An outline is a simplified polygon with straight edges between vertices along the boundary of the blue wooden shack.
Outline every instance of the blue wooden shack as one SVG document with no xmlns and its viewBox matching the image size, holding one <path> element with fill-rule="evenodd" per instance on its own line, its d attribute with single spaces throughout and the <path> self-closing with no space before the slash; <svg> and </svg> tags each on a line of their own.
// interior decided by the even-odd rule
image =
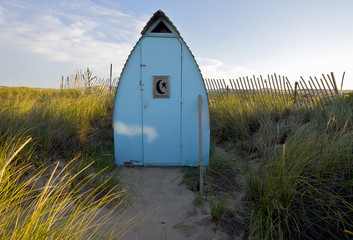
<svg viewBox="0 0 353 240">
<path fill-rule="evenodd" d="M 209 153 L 210 135 L 208 99 L 204 83 L 198 66 L 194 57 L 175 26 L 163 12 L 160 10 L 155 12 L 142 31 L 142 35 L 131 52 L 125 64 L 121 74 L 116 94 L 114 113 L 114 132 L 115 160 L 118 165 L 124 165 L 193 166 L 199 166 L 199 141 L 198 96 L 201 95 L 202 106 L 201 110 L 202 128 L 202 152 L 203 164 L 207 166 L 209 162 Z"/>
</svg>

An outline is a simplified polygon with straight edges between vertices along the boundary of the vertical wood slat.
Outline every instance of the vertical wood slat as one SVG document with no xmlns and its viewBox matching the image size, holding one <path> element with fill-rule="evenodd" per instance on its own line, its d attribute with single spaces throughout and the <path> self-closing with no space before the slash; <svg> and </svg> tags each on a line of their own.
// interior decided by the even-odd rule
<svg viewBox="0 0 353 240">
<path fill-rule="evenodd" d="M 220 99 L 218 95 L 218 92 L 215 84 L 214 79 L 210 79 L 211 85 L 212 83 L 214 97 L 215 99 L 215 101 L 219 101 Z"/>
<path fill-rule="evenodd" d="M 343 73 L 341 82 L 341 86 L 340 90 L 342 91 L 344 81 L 345 73 L 344 71 Z M 342 92 L 341 93 L 342 95 Z"/>
<path fill-rule="evenodd" d="M 288 102 L 289 104 L 291 101 L 291 89 L 289 87 L 288 82 L 289 82 L 287 78 L 288 77 L 284 77 L 284 82 L 286 86 L 286 91 Z"/>
<path fill-rule="evenodd" d="M 272 96 L 274 103 L 275 101 L 275 97 L 273 93 L 271 84 L 271 80 L 269 75 L 267 75 L 267 79 L 266 86 L 268 81 L 269 87 L 270 88 L 268 88 L 270 92 L 271 97 Z"/>
<path fill-rule="evenodd" d="M 211 95 L 212 100 L 215 101 L 217 100 L 215 94 L 215 92 L 213 88 L 211 79 L 208 79 L 208 82 Z"/>
<path fill-rule="evenodd" d="M 254 74 L 252 79 L 251 77 L 250 79 L 251 83 L 256 92 L 257 97 L 258 97 L 257 99 L 259 99 L 259 97 L 261 100 L 263 99 L 261 98 L 260 98 L 260 90 L 259 89 L 256 82 L 256 78 Z"/>
<path fill-rule="evenodd" d="M 295 82 L 295 91 L 294 89 L 295 93 L 295 101 L 297 105 L 298 106 L 302 107 L 304 105 L 307 107 L 304 100 L 301 100 L 304 98 L 301 98 L 301 94 L 299 93 L 301 93 L 299 82 Z"/>
<path fill-rule="evenodd" d="M 284 95 L 286 103 L 287 104 L 291 102 L 290 95 L 287 93 L 289 92 L 286 86 L 287 86 L 286 83 L 286 77 L 284 76 L 282 76 L 282 80 L 283 84 Z"/>
<path fill-rule="evenodd" d="M 212 86 L 211 79 L 208 79 L 207 81 L 209 86 L 210 92 L 211 97 L 212 101 L 216 101 L 215 94 Z"/>
<path fill-rule="evenodd" d="M 223 97 L 224 101 L 225 100 L 227 99 L 227 95 L 225 93 L 226 90 L 223 84 L 224 79 L 223 81 L 223 79 L 219 79 L 219 83 L 221 91 L 221 93 Z"/>
<path fill-rule="evenodd" d="M 235 97 L 236 94 L 236 91 L 233 85 L 232 80 L 235 81 L 233 79 L 229 79 L 230 84 L 232 89 L 232 93 Z"/>
<path fill-rule="evenodd" d="M 250 91 L 252 95 L 253 100 L 255 100 L 256 95 L 255 92 L 254 88 L 252 85 L 252 90 L 251 88 L 250 81 L 248 77 L 246 77 L 247 82 L 249 87 L 249 89 L 251 89 Z"/>
<path fill-rule="evenodd" d="M 331 72 L 332 81 L 334 84 L 334 89 L 336 93 L 337 96 L 339 94 L 336 81 L 334 75 L 334 74 L 335 73 Z M 328 74 L 327 73 L 328 77 L 329 78 L 330 78 Z"/>
<path fill-rule="evenodd" d="M 270 87 L 271 94 L 273 97 L 274 102 L 277 102 L 278 102 L 278 101 L 275 90 L 275 85 L 274 87 L 273 82 L 273 80 L 271 85 L 271 83 L 272 77 L 273 79 L 272 75 L 270 75 L 272 76 L 268 75 L 268 82 L 270 86 Z M 277 101 L 276 100 L 277 98 Z"/>
<path fill-rule="evenodd" d="M 226 98 L 227 100 L 228 95 L 227 94 L 227 89 L 226 85 L 224 81 L 224 79 L 219 79 L 220 84 L 222 92 L 222 94 L 225 100 Z"/>
<path fill-rule="evenodd" d="M 220 97 L 218 87 L 216 83 L 216 79 L 211 79 L 212 83 L 214 87 L 215 95 L 217 97 L 217 101 L 221 101 L 221 95 Z"/>
<path fill-rule="evenodd" d="M 319 101 L 323 109 L 324 109 L 324 104 L 322 103 L 324 103 L 321 98 L 320 95 L 320 94 L 314 83 L 311 78 L 310 76 L 310 80 L 308 82 L 311 88 L 316 90 L 317 96 L 318 94 Z M 313 87 L 311 83 L 311 81 L 313 83 Z"/>
<path fill-rule="evenodd" d="M 279 105 L 281 102 L 278 92 L 278 85 L 277 87 L 278 81 L 276 85 L 276 81 L 277 79 L 276 74 L 272 75 L 271 76 L 271 77 L 274 88 L 274 89 Z"/>
<path fill-rule="evenodd" d="M 307 93 L 307 89 L 304 84 L 305 82 L 305 81 L 303 78 L 301 82 L 300 80 L 299 83 L 301 87 L 304 92 L 305 97 L 304 101 L 305 100 L 304 102 L 308 105 L 310 109 L 312 109 L 311 106 L 310 100 L 309 97 L 310 95 L 308 91 Z"/>
<path fill-rule="evenodd" d="M 219 79 L 214 79 L 215 84 L 217 89 L 218 95 L 220 100 L 224 100 L 224 96 L 222 95 L 221 88 L 219 84 Z"/>
<path fill-rule="evenodd" d="M 241 88 L 237 78 L 233 80 L 234 84 L 237 88 L 239 92 L 239 93 L 241 96 L 242 98 L 244 96 L 242 90 L 242 88 Z M 245 100 L 245 97 L 244 98 Z"/>
<path fill-rule="evenodd" d="M 209 87 L 208 79 L 204 79 L 204 82 L 206 87 L 206 91 L 208 98 L 210 104 L 212 104 L 212 99 L 210 98 L 212 98 L 210 90 L 210 85 Z"/>
<path fill-rule="evenodd" d="M 251 88 L 247 86 L 246 83 L 245 77 L 243 77 L 243 80 L 245 88 L 245 92 L 247 95 L 248 99 L 251 99 L 250 93 L 250 89 L 248 88 Z"/>
<path fill-rule="evenodd" d="M 214 98 L 213 92 L 213 89 L 211 85 L 210 79 L 207 79 L 207 81 L 209 92 L 209 97 L 212 101 L 216 100 Z"/>
<path fill-rule="evenodd" d="M 266 79 L 264 81 L 261 75 L 260 76 L 261 81 L 263 84 L 263 86 L 266 90 L 269 96 L 270 97 L 274 97 L 272 96 L 271 95 L 270 90 L 269 90 Z"/>
<path fill-rule="evenodd" d="M 284 103 L 286 102 L 285 97 L 283 94 L 283 90 L 282 85 L 281 75 L 278 75 L 278 81 L 277 85 L 279 86 L 279 92 L 283 103 Z M 277 81 L 277 76 L 276 78 L 276 83 Z"/>
<path fill-rule="evenodd" d="M 291 85 L 290 84 L 290 83 L 287 79 L 286 85 L 287 83 L 288 90 L 289 88 L 293 95 L 293 101 L 294 107 L 295 105 L 297 109 L 298 107 L 298 106 L 295 102 L 294 95 L 295 95 Z"/>
<path fill-rule="evenodd" d="M 302 81 L 299 81 L 300 86 L 303 90 L 305 95 L 307 95 L 306 90 L 303 84 L 302 85 Z M 310 108 L 311 109 L 312 109 L 310 103 L 309 104 L 307 100 L 306 102 L 304 98 L 304 104 Z"/>
<path fill-rule="evenodd" d="M 276 81 L 279 88 L 280 97 L 281 97 L 283 103 L 285 103 L 285 100 L 282 90 L 281 80 L 281 76 L 279 74 L 278 77 L 279 80 L 277 81 L 276 73 L 275 75 Z"/>
<path fill-rule="evenodd" d="M 235 80 L 233 78 L 231 82 L 233 82 L 234 88 L 235 88 L 237 92 L 235 96 L 240 99 L 241 102 L 244 102 L 245 98 L 243 98 L 243 94 L 241 88 L 240 90 L 239 85 L 237 88 L 237 84 Z"/>
<path fill-rule="evenodd" d="M 283 92 L 286 103 L 291 101 L 288 101 L 288 96 L 286 90 L 285 78 L 286 77 L 282 76 L 283 88 L 284 94 Z"/>
<path fill-rule="evenodd" d="M 320 90 L 322 98 L 324 99 L 326 105 L 327 102 L 327 99 L 326 99 L 324 94 L 322 90 L 319 82 L 316 77 L 314 77 L 318 86 L 319 91 Z M 314 84 L 314 81 L 313 82 Z"/>
<path fill-rule="evenodd" d="M 323 77 L 326 83 L 330 93 L 332 97 L 333 100 L 334 96 L 328 83 L 324 75 L 323 76 Z"/>
<path fill-rule="evenodd" d="M 254 90 L 251 85 L 250 82 L 249 78 L 248 77 L 247 75 L 244 81 L 246 80 L 247 85 L 249 90 L 248 92 L 252 99 L 254 100 L 255 98 L 255 94 Z"/>
<path fill-rule="evenodd" d="M 225 99 L 222 89 L 220 82 L 220 79 L 216 79 L 216 83 L 218 87 L 219 92 L 221 99 L 225 100 Z"/>
<path fill-rule="evenodd" d="M 260 81 L 260 79 L 258 78 L 256 79 L 258 83 L 259 89 L 261 95 L 262 101 L 268 110 L 268 106 L 269 107 L 268 101 L 266 97 L 265 88 L 264 90 L 264 85 L 263 81 Z M 260 74 L 261 80 L 262 80 L 262 78 Z M 261 82 L 262 82 L 262 86 L 261 87 Z M 254 77 L 255 79 L 255 76 Z M 256 81 L 255 82 L 256 84 Z"/>
<path fill-rule="evenodd" d="M 286 78 L 286 83 L 289 93 L 289 98 L 291 101 L 292 97 L 291 99 L 291 94 L 295 95 L 294 94 L 294 92 L 290 82 L 289 81 L 287 77 Z"/>
<path fill-rule="evenodd" d="M 263 100 L 264 101 L 265 101 L 265 97 L 262 89 L 261 86 L 259 79 L 260 78 L 256 78 L 255 80 L 255 76 L 254 76 L 256 87 L 258 86 L 259 88 L 260 93 Z M 257 86 L 256 81 L 257 79 L 258 84 Z"/>
<path fill-rule="evenodd" d="M 243 102 L 243 100 L 240 96 L 240 99 L 239 97 L 239 93 L 236 92 L 238 92 L 234 79 L 229 79 L 230 84 L 232 88 L 232 94 L 234 98 L 238 98 L 241 100 L 239 101 Z"/>
<path fill-rule="evenodd" d="M 253 78 L 249 78 L 249 80 L 251 84 L 253 91 L 253 92 L 255 96 L 256 97 L 260 96 L 259 95 L 258 89 L 256 88 L 254 83 Z"/>
<path fill-rule="evenodd" d="M 225 89 L 222 91 L 226 91 L 226 94 L 223 95 L 227 98 L 228 98 L 228 93 L 229 95 L 228 88 L 227 84 L 226 84 L 224 79 L 221 79 L 220 81 L 223 89 Z"/>
<path fill-rule="evenodd" d="M 297 103 L 298 87 L 299 84 L 297 83 L 299 82 L 295 82 L 294 97 L 294 103 Z"/>
<path fill-rule="evenodd" d="M 218 101 L 218 98 L 216 94 L 217 94 L 217 93 L 213 84 L 213 83 L 212 79 L 209 79 L 209 83 L 212 95 L 212 98 L 215 102 Z"/>
<path fill-rule="evenodd" d="M 315 103 L 312 97 L 312 94 L 311 94 L 307 85 L 305 81 L 304 80 L 303 78 L 303 82 L 309 94 L 309 96 L 312 102 L 313 105 L 313 109 L 315 107 Z"/>
<path fill-rule="evenodd" d="M 327 99 L 330 101 L 331 101 L 327 90 L 326 89 L 325 85 L 322 79 L 320 77 L 320 80 L 324 89 L 325 95 L 326 97 L 327 95 Z"/>
<path fill-rule="evenodd" d="M 244 88 L 243 83 L 241 78 L 239 78 L 239 80 L 241 84 L 243 91 L 243 93 L 246 99 L 248 100 L 247 91 L 246 93 L 246 88 Z"/>
<path fill-rule="evenodd" d="M 283 95 L 282 92 L 281 79 L 279 74 L 278 77 L 278 78 L 277 80 L 277 77 L 276 74 L 274 74 L 277 85 L 278 90 L 280 99 L 281 99 L 281 102 L 285 103 L 285 100 Z M 280 80 L 278 81 L 278 79 Z"/>
<path fill-rule="evenodd" d="M 242 84 L 241 84 L 241 88 L 238 80 L 237 78 L 236 81 L 238 85 L 239 89 L 243 89 L 241 91 L 242 96 L 244 96 L 244 98 L 248 99 L 247 98 L 247 97 L 244 93 L 244 89 Z M 241 78 L 239 78 L 240 82 L 241 83 Z"/>
<path fill-rule="evenodd" d="M 280 100 L 276 89 L 275 81 L 273 77 L 273 75 L 271 75 L 271 79 L 274 87 L 274 90 L 278 104 L 280 104 Z"/>
</svg>

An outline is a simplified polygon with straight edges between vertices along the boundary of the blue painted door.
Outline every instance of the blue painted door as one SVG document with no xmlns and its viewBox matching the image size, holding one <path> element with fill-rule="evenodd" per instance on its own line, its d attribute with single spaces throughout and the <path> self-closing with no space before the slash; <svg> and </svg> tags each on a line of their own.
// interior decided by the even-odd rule
<svg viewBox="0 0 353 240">
<path fill-rule="evenodd" d="M 142 87 L 143 85 L 142 97 L 143 101 L 142 105 L 143 121 L 142 119 L 143 145 L 143 157 L 144 165 L 180 165 L 181 161 L 181 68 L 181 45 L 177 38 L 169 38 L 147 37 L 142 40 L 141 61 Z M 169 76 L 169 98 L 153 98 L 153 76 Z"/>
</svg>

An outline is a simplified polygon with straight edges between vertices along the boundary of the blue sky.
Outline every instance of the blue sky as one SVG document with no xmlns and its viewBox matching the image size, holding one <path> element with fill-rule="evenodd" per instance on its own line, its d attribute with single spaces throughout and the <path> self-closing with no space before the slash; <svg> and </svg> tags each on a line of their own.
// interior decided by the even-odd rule
<svg viewBox="0 0 353 240">
<path fill-rule="evenodd" d="M 323 73 L 334 72 L 339 84 L 344 71 L 346 71 L 344 89 L 353 89 L 353 0 L 347 0 L 281 0 L 276 1 L 252 0 L 224 0 L 214 1 L 184 0 L 172 1 L 112 0 L 0 0 L 0 86 L 20 86 L 58 88 L 61 76 L 67 76 L 78 70 L 89 67 L 95 76 L 107 78 L 109 75 L 109 65 L 113 63 L 113 76 L 118 77 L 129 53 L 140 36 L 140 32 L 153 13 L 159 9 L 163 10 L 177 28 L 195 56 L 205 78 L 235 78 L 240 76 L 278 73 L 288 77 L 291 82 L 298 81 L 300 76 L 319 76 Z"/>
</svg>

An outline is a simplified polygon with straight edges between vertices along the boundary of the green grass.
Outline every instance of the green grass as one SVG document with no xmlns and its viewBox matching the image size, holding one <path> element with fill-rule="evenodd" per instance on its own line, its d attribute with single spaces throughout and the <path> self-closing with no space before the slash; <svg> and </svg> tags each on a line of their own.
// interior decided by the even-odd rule
<svg viewBox="0 0 353 240">
<path fill-rule="evenodd" d="M 107 94 L 96 95 L 88 92 L 84 93 L 79 90 L 61 90 L 18 88 L 0 88 L 0 230 L 0 239 L 118 239 L 128 230 L 125 223 L 120 223 L 111 228 L 111 218 L 117 219 L 114 213 L 119 213 L 126 198 L 125 192 L 120 188 L 118 171 L 111 171 L 115 166 L 113 155 L 113 142 L 112 113 L 115 96 Z M 100 212 L 105 209 L 111 209 L 110 213 Z"/>
<path fill-rule="evenodd" d="M 102 189 L 106 188 L 105 183 L 101 184 L 99 188 L 93 189 L 87 186 L 97 175 L 85 178 L 72 187 L 72 182 L 77 178 L 78 174 L 72 174 L 69 170 L 74 161 L 69 162 L 66 166 L 59 170 L 59 164 L 55 165 L 49 176 L 45 177 L 46 168 L 38 169 L 32 164 L 30 157 L 35 146 L 28 137 L 19 137 L 15 139 L 6 138 L 2 136 L 0 140 L 0 239 L 119 239 L 127 229 L 123 223 L 115 228 L 108 228 L 106 224 L 111 218 L 118 218 L 119 209 L 125 201 L 125 192 L 111 190 L 107 193 L 102 194 Z M 115 207 L 108 213 L 101 216 L 100 212 L 106 205 L 115 200 Z M 43 179 L 47 179 L 43 184 L 39 184 Z M 28 149 L 24 152 L 26 145 Z"/>
<path fill-rule="evenodd" d="M 0 135 L 6 136 L 10 138 L 19 134 L 32 137 L 36 143 L 31 161 L 38 166 L 40 166 L 53 160 L 79 158 L 81 159 L 71 167 L 78 169 L 72 171 L 79 171 L 84 167 L 94 161 L 90 168 L 91 172 L 98 172 L 105 168 L 109 171 L 115 167 L 113 152 L 113 140 L 112 115 L 114 100 L 114 95 L 102 94 L 98 96 L 91 93 L 84 93 L 80 90 L 61 90 L 18 88 L 0 88 L 0 105 L 2 106 L 0 110 Z"/>
<path fill-rule="evenodd" d="M 325 110 L 318 106 L 312 110 L 308 109 L 298 109 L 289 103 L 282 104 L 270 98 L 253 99 L 247 100 L 235 97 L 229 99 L 210 106 L 211 122 L 211 134 L 214 142 L 225 150 L 226 154 L 215 156 L 210 160 L 209 175 L 217 174 L 215 186 L 231 186 L 232 178 L 229 174 L 239 172 L 245 178 L 245 182 L 233 177 L 233 193 L 240 191 L 234 186 L 239 185 L 245 189 L 245 197 L 241 200 L 247 212 L 246 229 L 249 238 L 270 239 L 350 239 L 353 228 L 353 214 L 352 210 L 353 194 L 353 104 L 350 97 L 337 99 L 325 106 Z M 223 187 L 212 193 L 218 195 L 225 189 L 230 192 L 229 187 Z M 226 208 L 231 208 L 230 202 Z"/>
<path fill-rule="evenodd" d="M 218 198 L 212 197 L 211 196 L 210 203 L 210 220 L 212 221 L 216 221 L 220 220 L 226 209 L 227 204 L 227 200 L 226 198 L 222 196 L 223 197 L 216 197 Z"/>
<path fill-rule="evenodd" d="M 207 169 L 205 195 L 211 195 L 211 219 L 220 222 L 227 211 L 227 221 L 238 226 L 247 226 L 241 234 L 244 238 L 267 239 L 351 239 L 353 230 L 353 97 L 349 95 L 345 98 L 338 98 L 323 108 L 299 109 L 288 100 L 284 103 L 272 97 L 257 97 L 246 99 L 233 96 L 210 106 L 211 139 L 221 150 L 212 147 L 210 165 Z M 102 206 L 111 201 L 118 201 L 118 207 L 124 196 L 119 187 L 119 173 L 111 172 L 115 165 L 113 158 L 113 145 L 112 114 L 114 97 L 110 95 L 96 95 L 75 90 L 43 90 L 24 88 L 0 88 L 0 145 L 1 193 L 0 214 L 2 218 L 0 236 L 4 239 L 83 239 L 104 237 L 106 230 L 93 227 L 92 219 L 96 219 Z M 184 180 L 196 191 L 198 190 L 198 168 L 189 168 Z M 51 164 L 65 160 L 70 163 L 62 169 Z M 112 235 L 120 236 L 125 230 L 121 225 Z M 46 184 L 40 187 L 40 182 L 47 178 Z M 50 178 L 44 177 L 48 172 L 53 173 Z M 114 176 L 107 179 L 108 174 Z"/>
</svg>

